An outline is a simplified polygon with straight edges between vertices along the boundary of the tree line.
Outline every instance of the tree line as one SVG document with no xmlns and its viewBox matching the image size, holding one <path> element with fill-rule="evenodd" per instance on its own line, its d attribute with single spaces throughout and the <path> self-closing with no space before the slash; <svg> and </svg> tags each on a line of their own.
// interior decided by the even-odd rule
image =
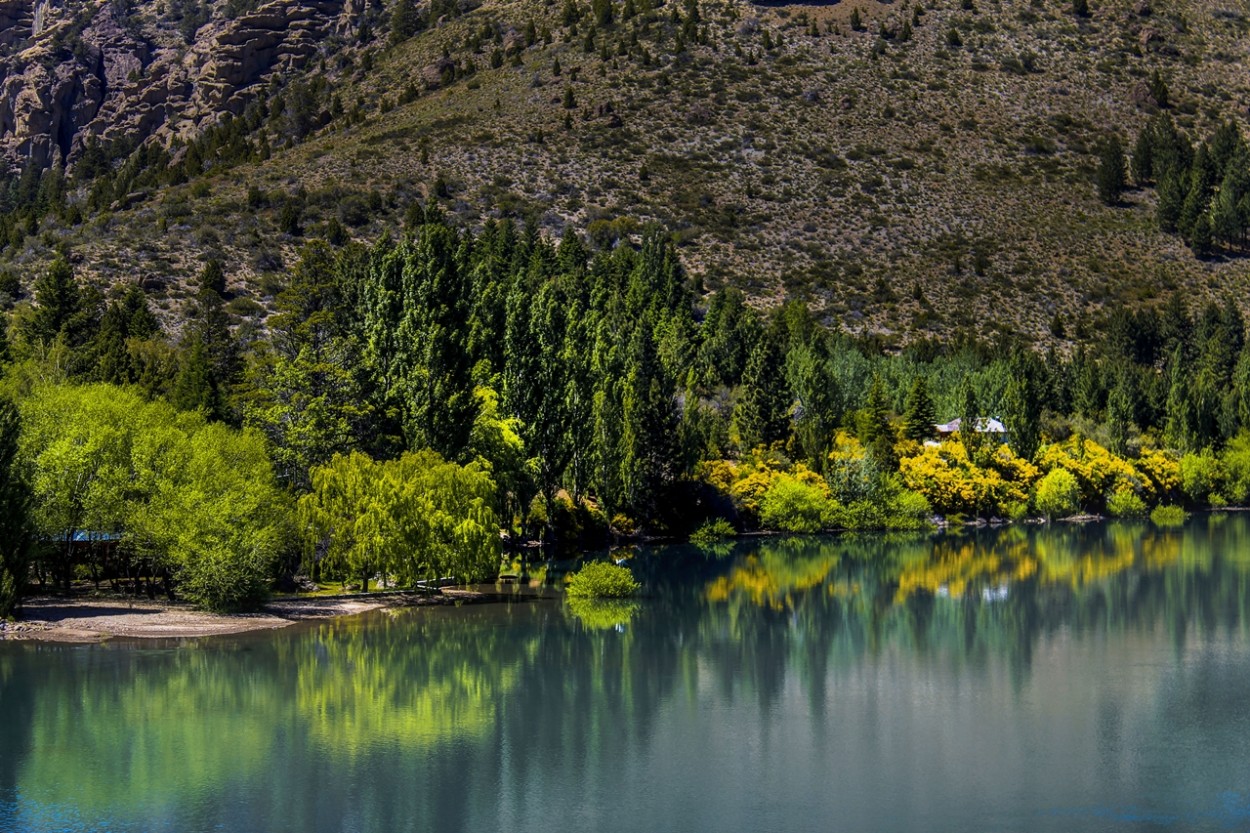
<svg viewBox="0 0 1250 833">
<path fill-rule="evenodd" d="M 137 285 L 102 290 L 78 278 L 64 258 L 52 263 L 9 315 L 0 350 L 7 404 L 0 414 L 0 499 L 30 507 L 4 516 L 29 534 L 6 533 L 5 569 L 15 587 L 28 577 L 66 587 L 75 575 L 178 591 L 214 608 L 252 604 L 277 574 L 306 569 L 318 577 L 411 584 L 441 576 L 486 577 L 498 566 L 500 535 L 588 545 L 612 534 L 686 534 L 714 515 L 744 526 L 804 529 L 916 525 L 934 511 L 1008 515 L 1036 510 L 1041 476 L 1056 466 L 1078 474 L 1089 443 L 1127 464 L 1152 453 L 1208 459 L 1250 426 L 1250 355 L 1241 314 L 1232 300 L 1191 311 L 1178 294 L 1160 307 L 1112 313 L 1077 329 L 1100 333 L 1065 356 L 1016 343 L 920 343 L 892 356 L 841 333 L 796 301 L 765 311 L 732 287 L 710 293 L 682 269 L 670 239 L 658 230 L 597 249 L 571 231 L 557 242 L 508 222 L 491 222 L 478 232 L 457 228 L 436 212 L 417 209 L 404 238 L 338 247 L 316 240 L 305 247 L 261 334 L 237 326 L 226 309 L 222 265 L 208 261 L 178 326 L 166 332 Z M 1186 499 L 1177 486 L 1129 478 L 1082 488 L 1080 503 L 1100 510 L 1121 486 L 1152 502 Z M 936 423 L 962 416 L 965 427 L 991 415 L 1006 424 L 1008 450 L 973 431 L 961 432 L 959 452 L 933 443 Z M 110 534 L 107 547 L 66 540 L 76 530 Z M 1236 489 L 1213 486 L 1192 499 L 1242 499 Z M 984 487 L 989 498 L 947 500 L 953 482 L 959 495 Z M 240 480 L 223 478 L 222 466 L 237 468 Z"/>
</svg>

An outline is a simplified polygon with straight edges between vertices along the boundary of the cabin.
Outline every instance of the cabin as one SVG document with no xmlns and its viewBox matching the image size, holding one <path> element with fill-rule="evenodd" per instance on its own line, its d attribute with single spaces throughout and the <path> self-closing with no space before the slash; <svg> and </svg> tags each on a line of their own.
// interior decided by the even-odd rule
<svg viewBox="0 0 1250 833">
<path fill-rule="evenodd" d="M 975 427 L 976 433 L 989 437 L 1001 443 L 1007 442 L 1007 430 L 1000 420 L 990 417 L 979 417 Z M 962 418 L 957 418 L 947 423 L 935 425 L 935 431 L 941 439 L 948 439 L 961 430 Z"/>
</svg>

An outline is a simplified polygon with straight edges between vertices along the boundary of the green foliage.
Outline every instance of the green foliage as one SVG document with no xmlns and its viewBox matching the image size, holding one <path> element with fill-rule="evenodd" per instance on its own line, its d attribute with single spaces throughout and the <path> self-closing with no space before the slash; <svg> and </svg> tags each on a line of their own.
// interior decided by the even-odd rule
<svg viewBox="0 0 1250 833">
<path fill-rule="evenodd" d="M 1049 472 L 1038 482 L 1034 498 L 1034 504 L 1038 512 L 1051 519 L 1074 514 L 1079 508 L 1079 485 L 1075 476 L 1065 469 L 1057 468 Z"/>
<path fill-rule="evenodd" d="M 569 578 L 566 587 L 567 596 L 575 598 L 614 599 L 627 598 L 637 593 L 641 586 L 634 578 L 628 567 L 605 562 L 589 562 Z"/>
<path fill-rule="evenodd" d="M 735 416 L 741 448 L 748 449 L 785 441 L 789 436 L 791 398 L 783 368 L 784 359 L 780 347 L 772 337 L 763 336 L 749 356 L 742 379 L 743 392 Z"/>
<path fill-rule="evenodd" d="M 738 536 L 737 532 L 731 523 L 723 518 L 717 518 L 704 522 L 690 537 L 690 542 L 697 545 L 714 543 Z"/>
<path fill-rule="evenodd" d="M 1214 493 L 1221 491 L 1225 478 L 1225 473 L 1220 460 L 1213 454 L 1206 452 L 1201 454 L 1187 453 L 1181 457 L 1179 464 L 1182 492 L 1191 505 L 1205 505 Z"/>
<path fill-rule="evenodd" d="M 1147 516 L 1147 507 L 1145 501 L 1135 492 L 1128 488 L 1120 488 L 1113 492 L 1107 501 L 1107 511 L 1110 516 L 1120 518 L 1135 518 Z"/>
<path fill-rule="evenodd" d="M 462 466 L 446 461 L 434 451 L 425 450 L 388 461 L 375 461 L 360 452 L 337 456 L 311 471 L 312 491 L 300 499 L 299 510 L 310 552 L 324 554 L 316 566 L 325 574 L 359 578 L 365 590 L 374 574 L 391 577 L 401 586 L 414 587 L 420 581 L 453 576 L 462 583 L 480 582 L 497 574 L 501 549 L 494 506 L 495 486 L 487 470 L 477 462 Z"/>
<path fill-rule="evenodd" d="M 19 465 L 18 456 L 21 427 L 20 416 L 15 406 L 6 398 L 0 395 L 0 620 L 9 617 L 16 611 L 25 582 L 30 535 L 28 516 L 28 488 Z"/>
<path fill-rule="evenodd" d="M 186 597 L 208 609 L 233 609 L 255 605 L 266 594 L 287 522 L 286 500 L 277 488 L 262 437 L 252 432 L 239 432 L 218 424 L 207 424 L 201 415 L 180 413 L 164 403 L 147 403 L 132 392 L 105 385 L 85 387 L 43 386 L 19 402 L 23 420 L 20 455 L 31 473 L 32 519 L 40 537 L 49 543 L 41 562 L 67 589 L 77 555 L 71 539 L 76 531 L 111 533 L 121 538 L 123 555 L 147 569 L 175 579 Z"/>
<path fill-rule="evenodd" d="M 762 497 L 760 504 L 760 518 L 763 526 L 770 529 L 799 533 L 814 533 L 831 526 L 835 508 L 823 486 L 804 482 L 788 475 L 780 475 L 772 484 Z"/>
<path fill-rule="evenodd" d="M 1126 185 L 1125 169 L 1126 163 L 1124 152 L 1118 136 L 1112 135 L 1104 144 L 1099 155 L 1099 162 L 1095 178 L 1098 195 L 1104 204 L 1111 206 L 1118 204 Z"/>
<path fill-rule="evenodd" d="M 1169 505 L 1158 505 L 1150 514 L 1151 523 L 1159 527 L 1178 527 L 1183 525 L 1187 517 L 1185 510 L 1179 506 Z"/>
<path fill-rule="evenodd" d="M 904 436 L 911 440 L 922 441 L 935 435 L 936 414 L 934 404 L 929 393 L 926 379 L 922 376 L 917 376 L 908 395 L 904 416 Z"/>
</svg>

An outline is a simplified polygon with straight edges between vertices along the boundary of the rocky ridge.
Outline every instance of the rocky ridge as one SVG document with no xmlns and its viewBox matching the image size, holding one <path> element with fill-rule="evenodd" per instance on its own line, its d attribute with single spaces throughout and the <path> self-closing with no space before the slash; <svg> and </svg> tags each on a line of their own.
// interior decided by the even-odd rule
<svg viewBox="0 0 1250 833">
<path fill-rule="evenodd" d="M 128 13 L 116 2 L 92 2 L 54 6 L 46 0 L 3 0 L 0 4 L 0 154 L 13 172 L 31 164 L 39 169 L 75 160 L 89 141 L 134 144 L 155 140 L 167 146 L 176 138 L 187 139 L 228 113 L 239 116 L 270 79 L 301 69 L 333 35 L 350 37 L 365 6 L 358 0 L 274 0 L 229 20 L 219 7 L 187 44 L 171 25 L 145 7 Z"/>
</svg>

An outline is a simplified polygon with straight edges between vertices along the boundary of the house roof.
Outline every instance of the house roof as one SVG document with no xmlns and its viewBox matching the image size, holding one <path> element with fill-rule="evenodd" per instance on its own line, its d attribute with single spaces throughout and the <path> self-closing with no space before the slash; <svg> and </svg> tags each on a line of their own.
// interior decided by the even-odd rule
<svg viewBox="0 0 1250 833">
<path fill-rule="evenodd" d="M 74 531 L 72 538 L 73 543 L 95 543 L 120 541 L 122 537 L 121 534 L 106 532 L 83 530 Z"/>
<path fill-rule="evenodd" d="M 1007 434 L 1006 429 L 1002 422 L 995 418 L 989 417 L 982 417 L 977 420 L 975 431 L 979 433 L 994 434 Z M 946 434 L 959 432 L 963 418 L 957 418 L 945 424 L 938 424 L 934 427 L 939 433 Z"/>
</svg>

